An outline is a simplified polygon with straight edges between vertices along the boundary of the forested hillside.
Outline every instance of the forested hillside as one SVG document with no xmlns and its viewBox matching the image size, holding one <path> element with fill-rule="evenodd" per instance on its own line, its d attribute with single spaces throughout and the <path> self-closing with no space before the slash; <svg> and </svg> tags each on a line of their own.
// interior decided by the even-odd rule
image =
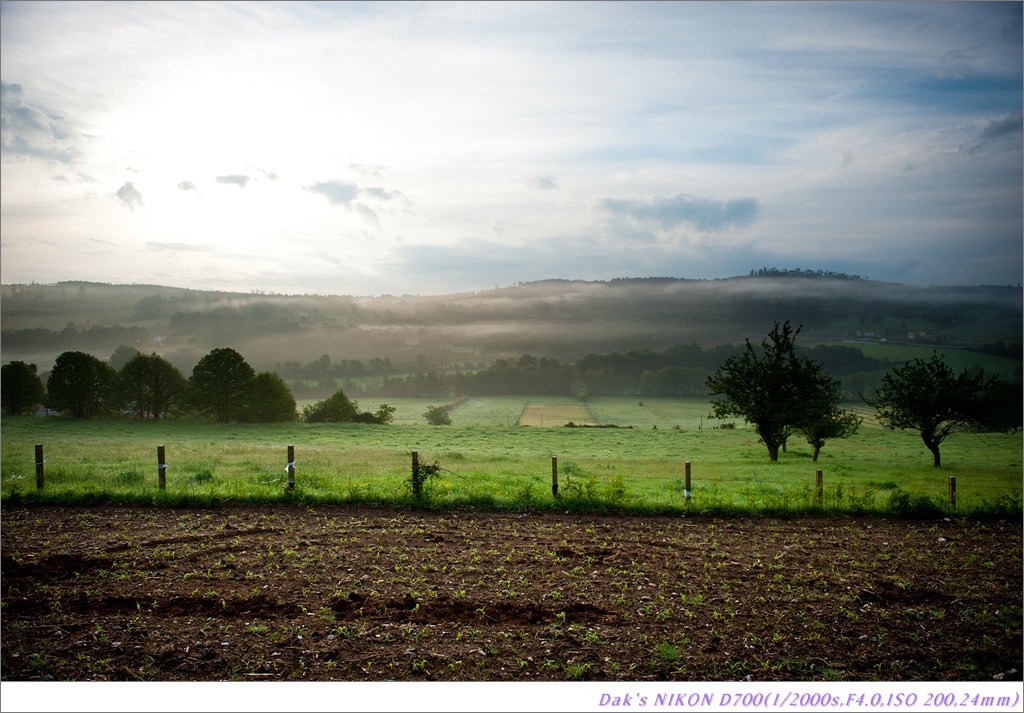
<svg viewBox="0 0 1024 713">
<path fill-rule="evenodd" d="M 42 373 L 65 350 L 80 350 L 108 360 L 120 346 L 161 355 L 187 374 L 209 349 L 227 346 L 242 352 L 257 370 L 276 370 L 293 383 L 322 379 L 406 378 L 411 373 L 490 371 L 490 377 L 506 363 L 513 368 L 527 354 L 534 373 L 555 371 L 563 365 L 608 354 L 677 354 L 654 359 L 658 369 L 695 366 L 678 360 L 679 347 L 710 353 L 723 345 L 741 344 L 746 337 L 758 343 L 775 320 L 803 325 L 800 343 L 809 348 L 824 342 L 901 343 L 982 350 L 1020 359 L 1022 309 L 1020 288 L 992 286 L 924 288 L 807 271 L 759 271 L 749 276 L 718 280 L 689 280 L 670 278 L 620 279 L 604 282 L 554 280 L 524 283 L 492 290 L 436 296 L 385 296 L 287 295 L 201 291 L 150 285 L 116 285 L 76 282 L 47 285 L 4 285 L 0 307 L 2 361 L 21 360 L 36 364 Z M 638 369 L 635 355 L 627 371 L 631 382 L 650 369 Z M 474 376 L 480 389 L 489 376 Z"/>
</svg>

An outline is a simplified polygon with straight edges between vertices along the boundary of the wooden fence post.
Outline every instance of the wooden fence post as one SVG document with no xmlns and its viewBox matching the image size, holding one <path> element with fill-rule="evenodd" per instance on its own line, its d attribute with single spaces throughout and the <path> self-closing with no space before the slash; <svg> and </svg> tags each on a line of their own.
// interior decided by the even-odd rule
<svg viewBox="0 0 1024 713">
<path fill-rule="evenodd" d="M 44 445 L 38 444 L 35 447 L 36 477 L 36 485 L 37 489 L 43 489 L 44 485 L 44 469 L 43 446 Z"/>
<path fill-rule="evenodd" d="M 691 498 L 691 462 L 687 460 L 684 464 L 684 498 L 688 503 Z"/>
<path fill-rule="evenodd" d="M 166 490 L 166 474 L 167 466 L 165 456 L 165 446 L 160 444 L 157 448 L 158 468 L 158 472 L 159 490 Z"/>
<path fill-rule="evenodd" d="M 821 469 L 817 469 L 815 473 L 815 498 L 816 506 L 820 507 L 822 506 L 823 492 L 823 473 Z"/>
<path fill-rule="evenodd" d="M 420 480 L 419 467 L 418 452 L 413 450 L 411 454 L 412 460 L 412 467 L 411 478 L 413 494 L 417 499 L 421 497 L 422 491 L 422 484 Z"/>
<path fill-rule="evenodd" d="M 956 480 L 955 476 L 948 476 L 948 497 L 949 505 L 952 509 L 956 509 Z"/>
<path fill-rule="evenodd" d="M 295 449 L 293 445 L 289 445 L 287 448 L 287 466 L 286 468 L 288 476 L 288 489 L 293 490 L 295 486 Z"/>
<path fill-rule="evenodd" d="M 551 460 L 552 486 L 552 496 L 558 498 L 558 479 L 557 456 L 552 456 Z"/>
</svg>

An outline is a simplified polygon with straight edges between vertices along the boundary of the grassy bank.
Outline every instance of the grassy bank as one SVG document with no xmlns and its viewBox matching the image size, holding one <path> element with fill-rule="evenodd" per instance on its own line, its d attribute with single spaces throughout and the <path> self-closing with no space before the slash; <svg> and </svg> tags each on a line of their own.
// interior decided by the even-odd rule
<svg viewBox="0 0 1024 713">
<path fill-rule="evenodd" d="M 865 424 L 854 438 L 828 442 L 816 464 L 806 443 L 795 439 L 774 464 L 752 430 L 741 422 L 728 429 L 708 418 L 706 401 L 677 399 L 599 398 L 586 403 L 595 423 L 616 428 L 565 428 L 548 419 L 544 427 L 514 425 L 527 402 L 559 412 L 566 399 L 497 397 L 467 400 L 452 412 L 453 426 L 429 427 L 422 419 L 428 400 L 386 399 L 397 408 L 395 424 L 384 426 L 293 423 L 266 425 L 175 422 L 145 423 L 121 420 L 73 421 L 59 418 L 9 417 L 2 421 L 2 496 L 4 502 L 107 503 L 146 503 L 172 505 L 213 505 L 233 502 L 360 503 L 444 508 L 598 510 L 637 512 L 800 515 L 813 512 L 915 516 L 1020 517 L 1022 460 L 1020 434 L 954 434 L 943 447 L 943 468 L 935 469 L 917 433 L 883 430 L 865 409 Z M 414 500 L 409 486 L 412 450 L 423 465 L 439 467 L 426 483 L 423 500 Z M 45 488 L 37 491 L 34 444 L 44 445 Z M 158 490 L 157 445 L 166 449 L 166 490 Z M 295 446 L 295 490 L 287 490 L 287 446 Z M 691 462 L 691 499 L 684 498 L 684 463 Z M 552 496 L 552 457 L 557 457 L 559 496 Z M 956 507 L 948 502 L 948 477 L 956 478 Z M 815 486 L 815 470 L 823 470 L 823 488 L 819 500 Z"/>
</svg>

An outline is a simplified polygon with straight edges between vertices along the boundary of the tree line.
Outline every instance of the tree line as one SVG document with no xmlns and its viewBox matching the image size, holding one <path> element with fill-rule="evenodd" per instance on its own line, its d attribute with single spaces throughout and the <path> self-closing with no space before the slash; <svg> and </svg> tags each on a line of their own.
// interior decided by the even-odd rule
<svg viewBox="0 0 1024 713">
<path fill-rule="evenodd" d="M 201 416 L 223 422 L 269 422 L 282 421 L 391 423 L 395 409 L 382 403 L 376 412 L 362 411 L 343 389 L 297 413 L 295 400 L 286 382 L 275 372 L 257 373 L 235 349 L 215 348 L 199 360 L 188 378 L 158 354 L 133 353 L 119 369 L 79 350 L 60 354 L 44 386 L 34 366 L 17 360 L 0 368 L 4 413 L 20 415 L 41 404 L 77 419 L 116 414 L 146 419 Z M 779 321 L 757 349 L 747 339 L 742 350 L 727 355 L 704 380 L 704 392 L 711 397 L 711 411 L 714 418 L 741 417 L 754 428 L 773 462 L 791 437 L 800 433 L 812 447 L 814 460 L 828 440 L 851 436 L 861 427 L 861 417 L 839 405 L 846 399 L 840 382 L 822 363 L 797 349 L 795 341 L 801 329 Z M 860 397 L 876 410 L 878 421 L 888 429 L 917 429 L 937 468 L 941 465 L 940 446 L 950 434 L 960 431 L 1008 431 L 1020 428 L 1022 420 L 1022 388 L 977 369 L 955 373 L 936 352 L 930 359 L 914 359 L 885 373 L 873 395 Z M 538 374 L 571 376 L 576 396 L 585 398 L 585 376 L 596 369 L 607 378 L 659 362 L 657 353 L 640 353 L 641 359 L 624 355 L 591 356 L 575 372 L 557 362 L 523 355 L 514 366 L 501 360 L 477 376 L 484 383 L 538 386 Z M 447 408 L 431 408 L 423 415 L 434 425 L 451 424 Z M 668 350 L 677 355 L 703 353 L 697 346 Z M 685 374 L 698 367 L 667 366 L 657 372 L 675 368 Z"/>
<path fill-rule="evenodd" d="M 79 351 L 68 351 L 59 355 L 44 385 L 35 365 L 16 360 L 2 366 L 3 411 L 10 416 L 29 412 L 40 406 L 74 418 L 89 418 L 118 415 L 153 420 L 170 418 L 207 418 L 221 422 L 285 422 L 300 419 L 294 397 L 285 381 L 275 372 L 256 372 L 235 349 L 217 347 L 201 358 L 188 378 L 175 366 L 159 355 L 134 352 L 118 369 L 90 354 Z M 335 396 L 307 407 L 300 418 L 307 421 L 357 421 L 369 423 L 389 423 L 395 409 L 384 404 L 374 413 L 359 411 L 358 404 L 339 390 Z M 114 354 L 123 357 L 130 348 L 125 347 Z"/>
<path fill-rule="evenodd" d="M 693 343 L 660 350 L 645 349 L 587 355 L 571 363 L 563 363 L 556 359 L 525 354 L 517 359 L 497 359 L 487 368 L 449 372 L 430 370 L 399 376 L 384 376 L 375 381 L 358 383 L 350 380 L 342 384 L 349 393 L 398 397 L 443 398 L 456 394 L 475 396 L 502 395 L 556 395 L 584 399 L 591 396 L 628 395 L 675 397 L 702 397 L 707 395 L 706 380 L 725 359 L 738 353 L 741 348 L 735 345 L 722 345 L 707 349 Z M 867 386 L 861 374 L 890 366 L 891 362 L 870 358 L 856 347 L 817 345 L 812 348 L 797 347 L 798 352 L 817 362 L 844 381 L 844 396 L 852 398 Z M 330 379 L 319 386 L 333 389 L 339 384 Z M 314 372 L 312 363 L 305 373 Z"/>
<path fill-rule="evenodd" d="M 838 381 L 818 363 L 797 352 L 794 342 L 800 330 L 787 322 L 776 324 L 758 350 L 747 340 L 741 354 L 727 358 L 706 381 L 714 417 L 740 416 L 753 426 L 773 462 L 790 437 L 800 433 L 813 448 L 814 461 L 827 440 L 852 436 L 863 422 L 857 414 L 840 407 L 842 396 Z M 978 370 L 955 373 L 937 352 L 930 359 L 915 359 L 888 371 L 873 396 L 861 398 L 875 409 L 879 423 L 892 430 L 915 429 L 932 455 L 934 467 L 941 467 L 940 445 L 950 434 L 961 431 L 992 432 L 1018 430 L 1022 421 L 1021 384 L 1012 384 Z"/>
<path fill-rule="evenodd" d="M 751 269 L 748 276 L 751 277 L 801 277 L 834 279 L 855 280 L 864 280 L 868 279 L 859 275 L 851 274 L 835 271 L 818 269 L 816 270 L 796 268 L 790 269 L 783 269 L 771 267 L 763 267 L 759 269 Z"/>
</svg>

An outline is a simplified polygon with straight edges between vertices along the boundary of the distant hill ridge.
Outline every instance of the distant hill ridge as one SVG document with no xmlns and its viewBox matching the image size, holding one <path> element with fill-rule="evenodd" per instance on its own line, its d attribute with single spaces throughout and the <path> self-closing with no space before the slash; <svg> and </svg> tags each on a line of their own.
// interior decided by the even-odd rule
<svg viewBox="0 0 1024 713">
<path fill-rule="evenodd" d="M 765 269 L 751 275 L 717 279 L 654 277 L 598 281 L 550 279 L 485 290 L 426 296 L 290 295 L 203 290 L 155 285 L 120 285 L 77 281 L 52 284 L 3 285 L 0 312 L 2 358 L 32 360 L 44 367 L 63 350 L 78 349 L 105 358 L 122 345 L 175 357 L 176 363 L 189 364 L 217 345 L 236 348 L 260 368 L 271 368 L 278 362 L 382 357 L 427 368 L 442 368 L 528 354 L 568 361 L 589 354 L 698 344 L 703 347 L 762 339 L 776 320 L 803 326 L 802 343 L 859 338 L 971 347 L 1021 341 L 1022 297 L 1020 286 L 919 287 L 827 272 Z"/>
</svg>

